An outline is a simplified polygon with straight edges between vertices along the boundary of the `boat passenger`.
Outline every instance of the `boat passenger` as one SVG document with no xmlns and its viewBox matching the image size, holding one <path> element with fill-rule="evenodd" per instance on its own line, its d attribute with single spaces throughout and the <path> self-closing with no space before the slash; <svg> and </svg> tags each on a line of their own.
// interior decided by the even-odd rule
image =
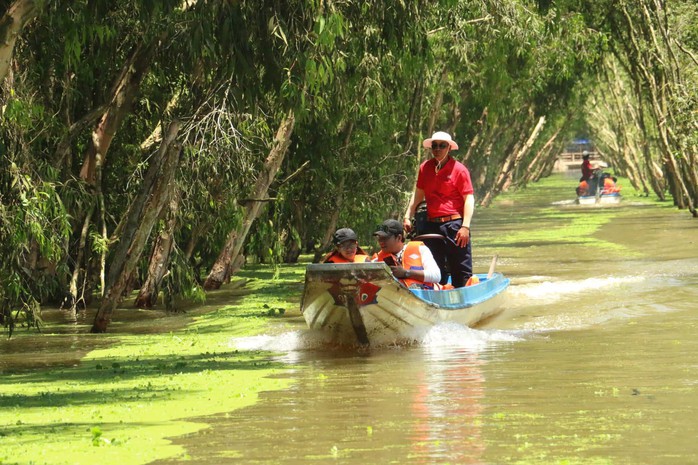
<svg viewBox="0 0 698 465">
<path fill-rule="evenodd" d="M 368 254 L 365 253 L 358 244 L 358 238 L 355 232 L 349 228 L 340 228 L 333 234 L 333 242 L 334 246 L 333 250 L 326 255 L 321 261 L 321 263 L 362 263 L 368 261 Z"/>
<path fill-rule="evenodd" d="M 394 276 L 400 280 L 407 288 L 434 289 L 441 279 L 441 273 L 429 248 L 419 241 L 411 241 L 405 245 L 403 224 L 396 220 L 390 219 L 384 222 L 374 234 L 377 238 L 381 250 L 373 256 L 373 261 L 383 261 L 388 263 Z"/>
<path fill-rule="evenodd" d="M 606 195 L 620 192 L 621 188 L 616 184 L 617 178 L 606 175 L 603 181 L 603 187 L 602 194 Z"/>
<path fill-rule="evenodd" d="M 473 187 L 468 169 L 449 155 L 449 150 L 458 150 L 458 146 L 449 133 L 439 131 L 423 141 L 424 148 L 431 149 L 433 157 L 421 164 L 415 189 L 403 221 L 405 231 L 410 232 L 412 228 L 411 218 L 415 216 L 415 208 L 425 199 L 427 210 L 427 220 L 421 233 L 442 235 L 446 240 L 430 239 L 425 240 L 441 272 L 441 284 L 447 283 L 450 271 L 452 285 L 457 288 L 465 286 L 473 271 L 470 235 L 470 226 L 475 204 Z"/>
<path fill-rule="evenodd" d="M 582 196 L 588 196 L 590 195 L 589 191 L 590 187 L 587 181 L 583 179 L 579 184 L 576 190 L 577 195 L 581 197 Z"/>
</svg>

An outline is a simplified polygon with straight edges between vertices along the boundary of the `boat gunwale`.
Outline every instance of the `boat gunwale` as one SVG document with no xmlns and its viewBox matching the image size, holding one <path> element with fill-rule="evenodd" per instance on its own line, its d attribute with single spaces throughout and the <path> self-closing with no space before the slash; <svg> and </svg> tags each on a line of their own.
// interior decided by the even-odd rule
<svg viewBox="0 0 698 465">
<path fill-rule="evenodd" d="M 388 265 L 382 262 L 377 263 L 359 263 L 337 264 L 331 263 L 309 264 L 306 269 L 306 286 L 308 281 L 308 276 L 315 273 L 330 272 L 337 272 L 344 275 L 351 269 L 351 276 L 356 279 L 364 279 L 360 276 L 372 272 L 383 272 L 386 278 L 391 278 L 397 286 L 407 291 L 421 302 L 440 310 L 453 311 L 471 308 L 483 303 L 503 292 L 508 286 L 511 281 L 500 273 L 494 273 L 492 277 L 488 279 L 487 274 L 475 274 L 480 279 L 480 283 L 467 287 L 443 290 L 408 289 L 396 278 L 392 274 Z M 443 303 L 451 299 L 446 297 L 455 294 L 459 296 L 457 303 Z M 426 296 L 444 296 L 436 301 L 427 299 Z"/>
</svg>

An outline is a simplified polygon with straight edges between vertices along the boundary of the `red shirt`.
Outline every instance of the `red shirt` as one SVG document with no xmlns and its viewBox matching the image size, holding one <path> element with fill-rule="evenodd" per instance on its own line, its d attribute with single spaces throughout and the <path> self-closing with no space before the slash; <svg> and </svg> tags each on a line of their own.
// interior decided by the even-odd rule
<svg viewBox="0 0 698 465">
<path fill-rule="evenodd" d="M 584 160 L 581 166 L 582 173 L 582 177 L 585 179 L 589 179 L 591 176 L 593 172 L 593 170 L 591 166 L 591 162 L 587 159 L 588 160 Z"/>
<path fill-rule="evenodd" d="M 450 157 L 445 165 L 436 174 L 435 170 L 437 163 L 433 157 L 421 164 L 418 176 L 417 187 L 424 191 L 427 205 L 427 217 L 432 218 L 456 214 L 463 214 L 464 208 L 464 199 L 465 195 L 474 193 L 469 171 L 463 164 Z"/>
</svg>

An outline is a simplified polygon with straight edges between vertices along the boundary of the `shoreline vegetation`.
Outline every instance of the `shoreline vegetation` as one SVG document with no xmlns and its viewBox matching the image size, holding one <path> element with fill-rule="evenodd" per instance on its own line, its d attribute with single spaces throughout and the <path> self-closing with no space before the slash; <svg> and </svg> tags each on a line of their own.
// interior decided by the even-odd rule
<svg viewBox="0 0 698 465">
<path fill-rule="evenodd" d="M 76 314 L 95 307 L 91 333 L 112 332 L 123 298 L 139 287 L 137 302 L 140 309 L 152 309 L 164 289 L 168 302 L 202 296 L 234 278 L 244 263 L 296 263 L 300 255 L 312 254 L 317 261 L 330 246 L 333 231 L 347 225 L 367 241 L 376 224 L 405 212 L 420 164 L 432 155 L 423 140 L 437 131 L 446 131 L 461 148 L 451 154 L 468 167 L 479 208 L 489 206 L 501 195 L 550 176 L 560 155 L 592 151 L 644 195 L 673 200 L 673 205 L 698 219 L 697 101 L 698 57 L 698 6 L 694 0 L 617 2 L 464 0 L 442 2 L 367 2 L 126 0 L 122 2 L 73 2 L 10 0 L 0 14 L 0 217 L 0 326 L 10 334 L 23 325 L 37 325 L 41 306 L 66 306 Z"/>
<path fill-rule="evenodd" d="M 116 325 L 113 333 L 98 335 L 88 333 L 89 316 L 77 334 L 51 332 L 64 329 L 48 323 L 41 335 L 33 331 L 17 331 L 13 337 L 1 344 L 23 344 L 26 338 L 41 338 L 47 354 L 54 354 L 56 338 L 73 338 L 70 347 L 73 352 L 91 344 L 108 344 L 89 351 L 75 366 L 55 366 L 37 369 L 8 370 L 0 380 L 0 437 L 3 445 L 0 455 L 0 463 L 65 463 L 138 464 L 160 459 L 186 459 L 186 451 L 168 440 L 209 427 L 201 417 L 228 412 L 254 404 L 260 392 L 287 388 L 289 382 L 275 375 L 285 370 L 281 364 L 270 360 L 270 352 L 235 350 L 232 339 L 283 330 L 300 325 L 299 302 L 302 291 L 305 266 L 312 257 L 304 256 L 300 263 L 292 265 L 246 265 L 231 283 L 209 294 L 206 304 L 191 307 L 184 313 L 137 322 L 140 326 Z M 584 208 L 564 212 L 572 219 L 553 235 L 541 231 L 540 241 L 584 240 L 607 221 L 615 210 L 608 209 L 589 216 Z M 545 179 L 528 189 L 503 195 L 497 201 L 503 213 L 511 204 L 528 203 L 530 195 L 536 195 L 573 198 L 573 182 L 561 176 Z M 499 237 L 489 230 L 478 233 L 477 262 L 488 259 L 494 249 L 518 240 L 516 230 Z M 561 216 L 560 208 L 547 203 L 531 210 L 534 216 Z M 670 208 L 672 202 L 659 203 L 624 191 L 626 200 Z"/>
</svg>

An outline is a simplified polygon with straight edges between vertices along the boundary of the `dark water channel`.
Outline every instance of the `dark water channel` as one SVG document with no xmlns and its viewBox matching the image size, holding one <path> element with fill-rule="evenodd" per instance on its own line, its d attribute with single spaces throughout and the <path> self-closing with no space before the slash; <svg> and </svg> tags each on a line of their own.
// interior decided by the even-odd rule
<svg viewBox="0 0 698 465">
<path fill-rule="evenodd" d="M 196 434 L 172 439 L 187 449 L 187 463 L 303 464 L 308 463 L 379 464 L 396 463 L 451 464 L 698 464 L 698 444 L 695 439 L 698 414 L 698 222 L 685 212 L 634 203 L 630 197 L 619 207 L 580 210 L 564 201 L 567 193 L 554 185 L 477 212 L 474 233 L 476 237 L 476 268 L 485 271 L 494 252 L 500 256 L 498 269 L 513 279 L 504 314 L 481 329 L 439 326 L 416 346 L 375 348 L 367 351 L 339 351 L 316 346 L 299 318 L 295 327 L 284 326 L 263 336 L 233 341 L 238 347 L 275 350 L 289 368 L 283 376 L 294 382 L 289 390 L 263 393 L 258 405 L 202 420 L 212 426 Z M 589 233 L 587 215 L 605 218 L 601 227 Z"/>
</svg>

